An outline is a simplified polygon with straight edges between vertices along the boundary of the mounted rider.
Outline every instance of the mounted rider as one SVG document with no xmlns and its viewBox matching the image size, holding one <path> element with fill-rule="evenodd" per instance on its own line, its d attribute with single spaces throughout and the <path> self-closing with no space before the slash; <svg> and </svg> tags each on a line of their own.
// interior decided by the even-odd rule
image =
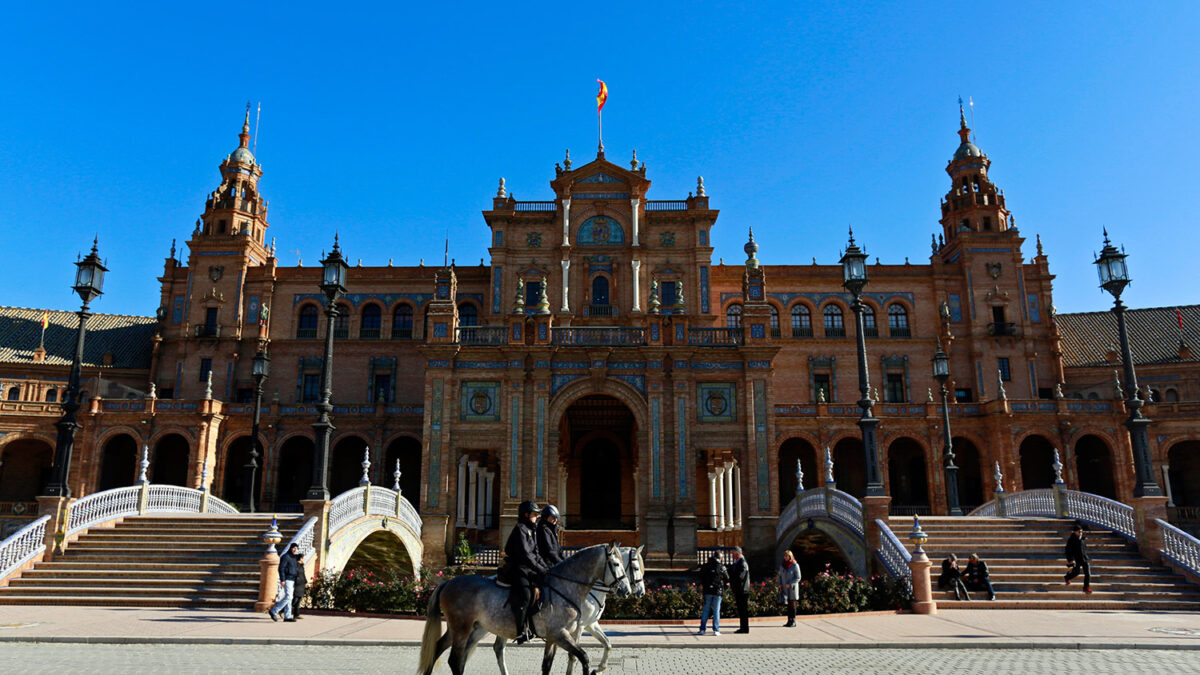
<svg viewBox="0 0 1200 675">
<path fill-rule="evenodd" d="M 499 571 L 499 578 L 510 585 L 509 604 L 515 620 L 518 634 L 516 642 L 520 644 L 531 639 L 532 635 L 528 622 L 529 611 L 535 587 L 541 584 L 544 575 L 550 567 L 539 554 L 536 540 L 535 523 L 538 517 L 539 507 L 535 502 L 526 500 L 518 507 L 518 521 L 507 540 L 505 547 L 506 561 Z"/>
<path fill-rule="evenodd" d="M 536 525 L 536 538 L 538 552 L 545 563 L 550 567 L 563 561 L 557 525 L 560 515 L 555 505 L 547 505 L 541 511 L 541 518 Z"/>
</svg>

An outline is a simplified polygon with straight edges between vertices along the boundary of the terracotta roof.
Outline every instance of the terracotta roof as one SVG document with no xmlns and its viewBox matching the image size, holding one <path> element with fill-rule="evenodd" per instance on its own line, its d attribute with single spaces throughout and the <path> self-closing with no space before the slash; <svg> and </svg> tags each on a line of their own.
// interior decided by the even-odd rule
<svg viewBox="0 0 1200 675">
<path fill-rule="evenodd" d="M 153 317 L 129 316 L 96 313 L 88 319 L 83 365 L 90 368 L 101 367 L 124 369 L 144 369 L 150 366 L 152 343 L 156 322 Z M 34 364 L 34 352 L 41 340 L 43 309 L 0 307 L 0 363 Z M 48 323 L 45 333 L 46 359 L 40 363 L 59 366 L 70 366 L 74 354 L 78 317 L 76 312 L 49 310 Z M 112 354 L 111 364 L 105 366 L 104 357 L 107 352 Z"/>
<path fill-rule="evenodd" d="M 1189 306 L 1131 309 L 1126 311 L 1126 322 L 1132 355 L 1136 364 L 1146 364 L 1200 361 L 1200 305 Z M 1062 336 L 1063 358 L 1065 367 L 1080 367 L 1104 365 L 1113 365 L 1106 357 L 1112 349 L 1119 354 L 1119 340 L 1116 316 L 1110 311 L 1058 314 L 1057 321 Z M 1183 340 L 1191 348 L 1191 358 L 1181 359 L 1179 355 L 1180 332 L 1176 309 L 1182 314 L 1184 327 Z"/>
</svg>

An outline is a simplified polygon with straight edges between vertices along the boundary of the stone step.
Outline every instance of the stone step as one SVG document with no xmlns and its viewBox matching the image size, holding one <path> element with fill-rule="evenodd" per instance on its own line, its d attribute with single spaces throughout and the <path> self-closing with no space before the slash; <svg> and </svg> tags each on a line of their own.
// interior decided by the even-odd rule
<svg viewBox="0 0 1200 675">
<path fill-rule="evenodd" d="M 165 596 L 97 596 L 81 593 L 82 589 L 75 589 L 76 595 L 63 594 L 51 599 L 41 595 L 0 594 L 0 605 L 49 605 L 72 606 L 90 606 L 175 608 L 181 607 L 239 608 L 246 609 L 251 601 L 244 598 L 232 598 L 221 596 L 187 597 Z"/>
<path fill-rule="evenodd" d="M 115 586 L 126 587 L 200 589 L 222 592 L 226 589 L 240 589 L 244 587 L 251 587 L 256 591 L 258 587 L 258 579 L 249 577 L 229 579 L 188 577 L 168 578 L 153 576 L 132 577 L 84 576 L 58 577 L 51 578 L 23 576 L 10 582 L 10 587 L 73 587 L 77 586 L 110 588 Z"/>
<path fill-rule="evenodd" d="M 186 564 L 190 562 L 201 563 L 221 563 L 225 562 L 246 564 L 255 563 L 262 557 L 260 553 L 249 553 L 244 555 L 218 554 L 203 556 L 186 556 L 164 552 L 133 552 L 112 552 L 78 553 L 70 557 L 73 562 L 95 562 L 122 565 L 138 562 L 152 562 Z"/>
<path fill-rule="evenodd" d="M 32 596 L 37 595 L 54 597 L 74 594 L 101 597 L 176 597 L 185 598 L 210 595 L 230 599 L 236 598 L 244 600 L 257 598 L 258 586 L 243 588 L 236 587 L 214 591 L 201 586 L 170 588 L 147 588 L 137 585 L 75 587 L 63 585 L 36 585 L 18 588 L 12 586 L 0 590 L 0 598 L 10 595 Z"/>
<path fill-rule="evenodd" d="M 175 570 L 155 570 L 151 569 L 133 570 L 124 570 L 116 567 L 87 569 L 66 569 L 42 568 L 37 568 L 25 571 L 17 581 L 32 580 L 67 579 L 80 579 L 84 578 L 97 579 L 156 579 L 160 580 L 179 579 L 192 579 L 217 582 L 236 581 L 258 582 L 260 574 L 257 570 L 229 571 L 222 569 L 196 569 L 192 566 Z"/>
<path fill-rule="evenodd" d="M 260 568 L 257 561 L 220 562 L 216 561 L 180 562 L 123 562 L 119 565 L 101 561 L 75 560 L 59 558 L 53 561 L 40 563 L 34 568 L 23 573 L 24 576 L 41 570 L 48 571 L 62 571 L 72 573 L 83 571 L 104 571 L 108 573 L 124 573 L 137 574 L 146 572 L 197 571 L 195 572 L 259 573 Z"/>
<path fill-rule="evenodd" d="M 1074 600 L 1052 599 L 1010 599 L 998 594 L 995 601 L 974 598 L 970 601 L 957 601 L 950 599 L 937 598 L 938 610 L 969 609 L 1064 610 L 1094 610 L 1189 611 L 1200 611 L 1200 602 L 1179 601 L 1168 598 L 1153 600 L 1092 600 L 1078 597 Z"/>
</svg>

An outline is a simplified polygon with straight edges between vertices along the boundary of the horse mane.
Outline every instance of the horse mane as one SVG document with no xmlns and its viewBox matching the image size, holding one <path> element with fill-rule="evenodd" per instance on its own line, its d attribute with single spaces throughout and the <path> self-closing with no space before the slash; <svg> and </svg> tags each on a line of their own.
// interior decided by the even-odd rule
<svg viewBox="0 0 1200 675">
<path fill-rule="evenodd" d="M 586 561 L 590 562 L 590 555 L 599 552 L 599 560 L 592 564 L 598 565 L 603 563 L 607 555 L 607 544 L 599 544 L 587 547 L 581 549 L 574 554 L 560 562 L 554 565 L 549 569 L 548 574 L 556 574 L 562 576 L 568 576 L 568 570 L 574 571 L 575 567 Z"/>
</svg>

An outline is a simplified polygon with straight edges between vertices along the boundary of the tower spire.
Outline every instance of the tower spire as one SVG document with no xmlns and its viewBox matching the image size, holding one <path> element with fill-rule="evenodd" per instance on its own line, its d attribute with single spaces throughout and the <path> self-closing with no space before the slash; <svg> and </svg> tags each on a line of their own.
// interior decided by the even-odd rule
<svg viewBox="0 0 1200 675">
<path fill-rule="evenodd" d="M 240 146 L 242 148 L 248 148 L 249 146 L 250 135 L 249 130 L 249 117 L 251 109 L 251 102 L 247 101 L 244 121 L 241 133 L 239 134 Z"/>
<path fill-rule="evenodd" d="M 960 114 L 960 128 L 958 132 L 962 143 L 968 143 L 971 131 L 969 127 L 967 126 L 965 118 L 965 113 L 961 96 L 958 99 Z"/>
</svg>

